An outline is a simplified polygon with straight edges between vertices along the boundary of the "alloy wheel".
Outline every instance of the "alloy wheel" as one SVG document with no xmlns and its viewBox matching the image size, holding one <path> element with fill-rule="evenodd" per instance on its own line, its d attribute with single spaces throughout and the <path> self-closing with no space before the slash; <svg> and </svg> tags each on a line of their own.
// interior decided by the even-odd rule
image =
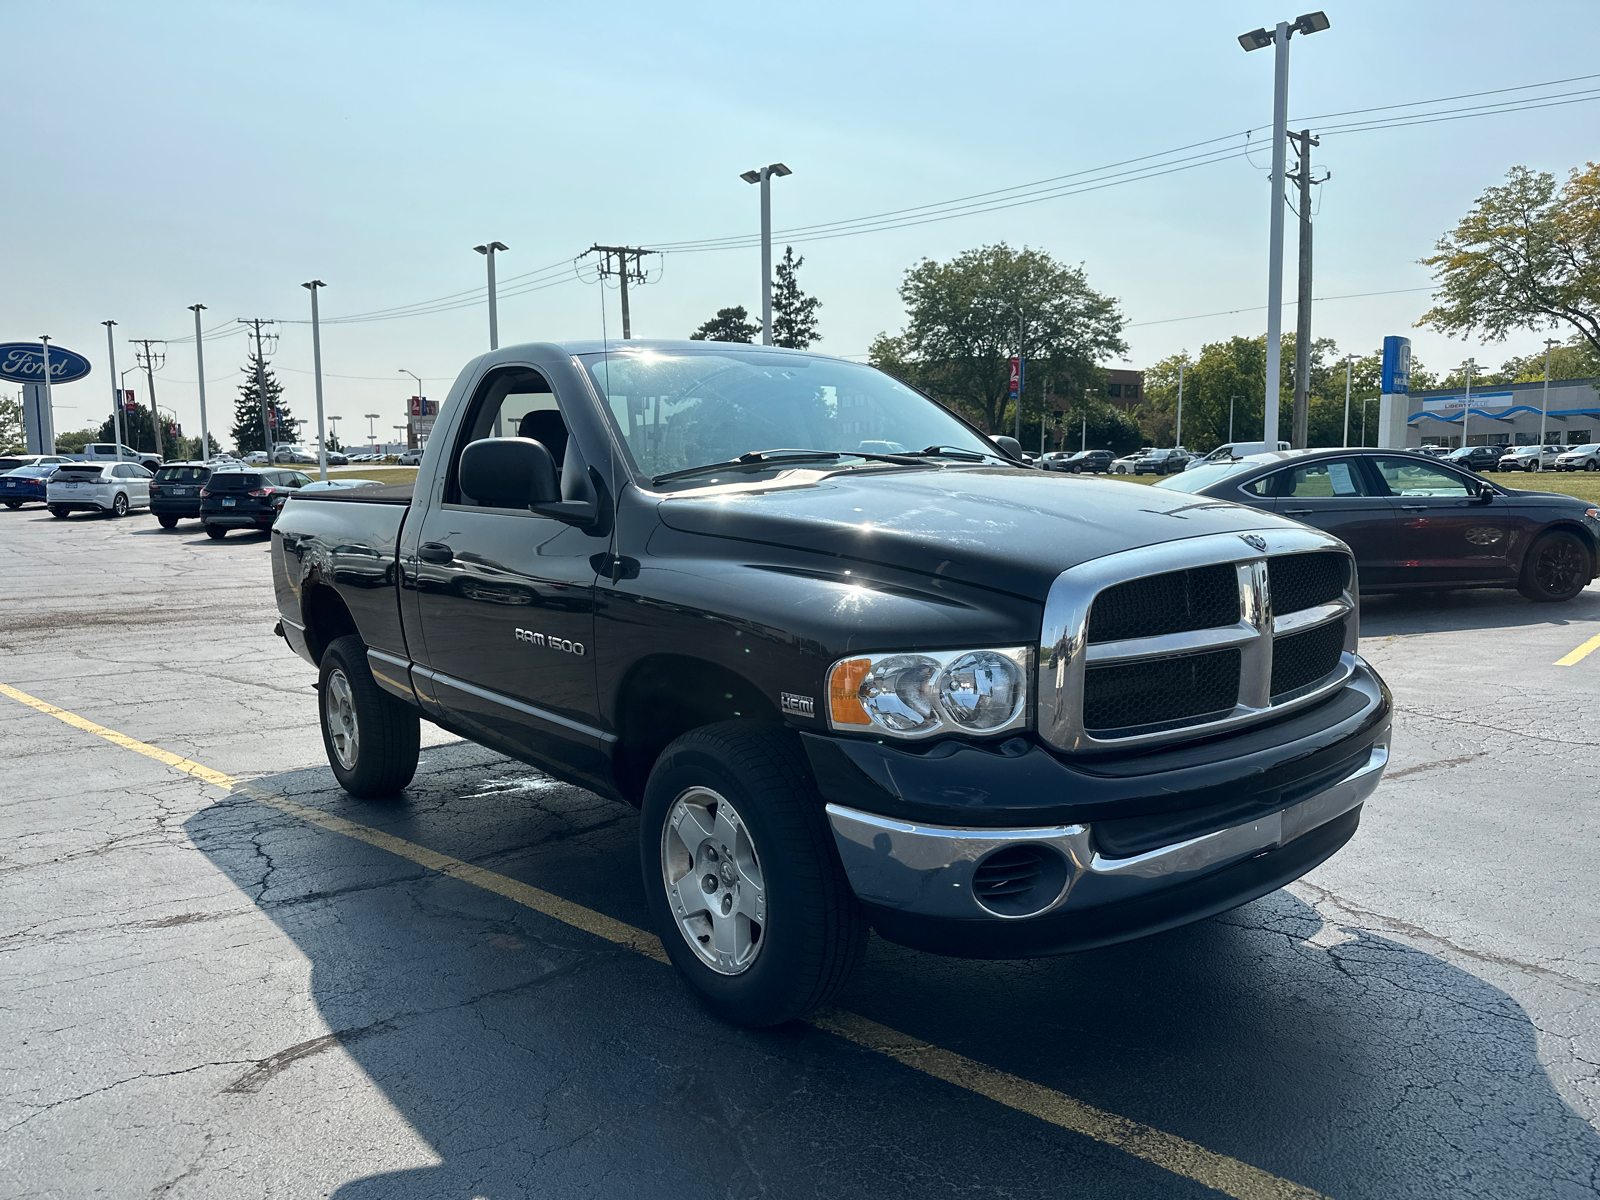
<svg viewBox="0 0 1600 1200">
<path fill-rule="evenodd" d="M 663 828 L 661 858 L 664 884 L 675 921 L 686 942 L 705 965 L 722 975 L 738 975 L 749 969 L 762 949 L 767 912 L 764 878 L 751 834 L 733 805 L 718 793 L 701 786 L 687 789 L 674 802 Z"/>
<path fill-rule="evenodd" d="M 1578 548 L 1566 540 L 1557 540 L 1543 549 L 1535 566 L 1535 580 L 1541 590 L 1552 595 L 1558 595 L 1570 591 L 1579 581 L 1583 566 Z"/>
<path fill-rule="evenodd" d="M 119 493 L 114 499 L 112 509 L 113 515 L 117 517 L 125 516 L 129 510 L 129 503 L 126 495 Z"/>
<path fill-rule="evenodd" d="M 355 770 L 359 755 L 359 727 L 355 711 L 352 691 L 348 678 L 342 670 L 336 669 L 330 673 L 324 690 L 323 703 L 329 738 L 340 765 L 347 770 Z"/>
</svg>

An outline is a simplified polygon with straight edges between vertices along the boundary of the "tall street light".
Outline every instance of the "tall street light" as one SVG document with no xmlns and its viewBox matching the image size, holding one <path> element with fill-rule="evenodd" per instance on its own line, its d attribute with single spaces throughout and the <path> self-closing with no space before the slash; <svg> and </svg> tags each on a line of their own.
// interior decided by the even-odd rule
<svg viewBox="0 0 1600 1200">
<path fill-rule="evenodd" d="M 110 364 L 110 380 L 113 391 L 113 414 L 114 432 L 117 443 L 116 453 L 117 461 L 121 463 L 123 456 L 122 451 L 123 437 L 122 418 L 122 396 L 117 381 L 117 373 L 115 365 L 114 338 L 113 327 L 118 323 L 111 320 L 100 322 L 107 328 L 108 342 L 108 352 Z"/>
<path fill-rule="evenodd" d="M 784 163 L 776 163 L 741 173 L 741 178 L 749 184 L 760 184 L 760 205 L 762 260 L 762 345 L 772 345 L 772 264 L 770 180 L 772 176 L 784 177 L 793 173 Z"/>
<path fill-rule="evenodd" d="M 1353 363 L 1358 356 L 1354 354 L 1347 354 L 1345 358 L 1347 369 L 1347 374 L 1344 419 L 1343 447 L 1347 448 L 1349 444 L 1348 440 L 1350 425 L 1351 392 L 1352 372 Z"/>
<path fill-rule="evenodd" d="M 1293 33 L 1311 34 L 1330 28 L 1328 19 L 1321 10 L 1300 16 L 1292 22 L 1279 22 L 1273 31 L 1262 28 L 1239 36 L 1238 41 L 1246 52 L 1271 46 L 1275 47 L 1275 73 L 1269 252 L 1268 318 L 1263 439 L 1271 449 L 1276 449 L 1278 440 L 1278 417 L 1281 383 L 1282 259 L 1283 255 L 1286 161 L 1288 78 L 1288 42 Z"/>
<path fill-rule="evenodd" d="M 421 398 L 423 391 L 422 378 L 414 373 L 402 368 L 398 373 L 406 374 L 412 377 L 416 384 L 416 395 Z M 500 418 L 497 411 L 494 436 L 501 436 L 500 423 Z M 410 440 L 408 437 L 408 447 Z"/>
<path fill-rule="evenodd" d="M 333 440 L 338 441 L 337 423 L 344 418 L 340 415 L 329 415 L 327 419 L 333 426 L 332 434 Z"/>
<path fill-rule="evenodd" d="M 201 461 L 209 464 L 209 441 L 205 392 L 205 372 L 203 362 L 201 315 L 206 306 L 197 303 L 188 307 L 194 312 L 197 361 L 197 371 L 201 424 Z"/>
<path fill-rule="evenodd" d="M 377 450 L 375 427 L 374 422 L 380 418 L 380 414 L 374 413 L 364 414 L 365 419 L 369 419 L 369 441 L 375 454 Z"/>
<path fill-rule="evenodd" d="M 326 439 L 324 424 L 324 406 L 320 349 L 320 330 L 318 306 L 318 289 L 327 286 L 323 281 L 315 279 L 301 284 L 311 292 L 311 304 L 318 443 L 319 477 L 324 482 L 327 478 Z"/>
<path fill-rule="evenodd" d="M 1462 416 L 1462 448 L 1464 449 L 1469 445 L 1467 431 L 1470 414 L 1470 399 L 1473 376 L 1476 372 L 1477 366 L 1473 357 L 1469 357 L 1462 366 L 1465 376 L 1465 392 Z"/>
<path fill-rule="evenodd" d="M 44 412 L 46 421 L 40 423 L 40 448 L 43 453 L 54 455 L 56 451 L 56 444 L 53 420 L 53 403 L 51 385 L 50 335 L 41 335 L 40 340 L 42 348 L 43 360 Z M 49 444 L 47 449 L 43 436 L 46 427 L 48 423 Z"/>
<path fill-rule="evenodd" d="M 495 251 L 505 251 L 510 248 L 500 241 L 493 241 L 486 244 L 475 246 L 474 251 L 486 256 L 490 346 L 491 351 L 498 348 L 497 296 L 495 273 Z"/>
<path fill-rule="evenodd" d="M 1542 473 L 1544 456 L 1543 451 L 1547 436 L 1546 429 L 1550 375 L 1551 353 L 1554 347 L 1561 343 L 1555 339 L 1545 339 L 1546 359 L 1544 373 L 1543 394 L 1541 408 L 1540 447 L 1537 457 L 1538 471 Z"/>
</svg>

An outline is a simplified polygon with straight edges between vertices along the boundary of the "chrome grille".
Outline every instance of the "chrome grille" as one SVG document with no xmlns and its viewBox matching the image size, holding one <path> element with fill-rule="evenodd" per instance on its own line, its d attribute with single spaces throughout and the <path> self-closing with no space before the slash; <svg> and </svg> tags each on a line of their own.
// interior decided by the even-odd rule
<svg viewBox="0 0 1600 1200">
<path fill-rule="evenodd" d="M 1318 531 L 1306 529 L 1208 535 L 1111 555 L 1063 572 L 1049 591 L 1042 634 L 1037 708 L 1041 737 L 1064 750 L 1086 750 L 1158 743 L 1243 725 L 1315 700 L 1339 687 L 1353 670 L 1358 624 L 1353 562 L 1343 544 Z"/>
</svg>

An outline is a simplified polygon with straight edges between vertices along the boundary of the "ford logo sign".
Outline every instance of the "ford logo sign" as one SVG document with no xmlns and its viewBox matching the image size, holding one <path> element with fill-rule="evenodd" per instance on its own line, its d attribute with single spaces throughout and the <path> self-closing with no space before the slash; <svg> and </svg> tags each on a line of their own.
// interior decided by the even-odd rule
<svg viewBox="0 0 1600 1200">
<path fill-rule="evenodd" d="M 0 344 L 0 379 L 23 383 L 40 384 L 44 382 L 44 356 L 42 346 L 38 343 L 21 342 Z M 51 384 L 63 384 L 83 379 L 91 373 L 91 365 L 88 359 L 72 351 L 52 345 L 49 352 Z"/>
</svg>

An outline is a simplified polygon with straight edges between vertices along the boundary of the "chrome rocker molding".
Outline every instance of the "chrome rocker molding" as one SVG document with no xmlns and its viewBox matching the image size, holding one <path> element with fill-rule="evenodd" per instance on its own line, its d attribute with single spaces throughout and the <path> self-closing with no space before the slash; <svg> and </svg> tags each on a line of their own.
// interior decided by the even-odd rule
<svg viewBox="0 0 1600 1200">
<path fill-rule="evenodd" d="M 1286 809 L 1255 820 L 1122 859 L 1107 858 L 1093 850 L 1090 825 L 1004 830 L 920 826 L 829 803 L 826 809 L 851 886 L 862 901 L 913 914 L 956 919 L 1026 920 L 1052 912 L 1088 909 L 1154 894 L 1292 841 L 1362 805 L 1378 785 L 1388 760 L 1387 745 L 1374 745 L 1366 762 L 1333 786 Z M 1039 897 L 1040 908 L 1023 916 L 1005 915 L 987 909 L 971 891 L 977 864 L 991 852 L 1021 844 L 1048 846 L 1060 854 L 1068 868 L 1066 882 L 1057 895 Z"/>
<path fill-rule="evenodd" d="M 1354 562 L 1350 561 L 1350 585 L 1337 601 L 1277 617 L 1272 612 L 1267 559 L 1288 554 L 1334 551 L 1349 557 L 1348 548 L 1340 541 L 1316 530 L 1275 528 L 1236 533 L 1206 535 L 1107 555 L 1066 570 L 1053 582 L 1046 600 L 1042 625 L 1035 711 L 1040 737 L 1063 751 L 1093 751 L 1162 743 L 1225 731 L 1304 706 L 1343 686 L 1353 672 L 1360 629 Z M 1241 650 L 1240 688 L 1234 710 L 1214 719 L 1189 721 L 1152 731 L 1099 737 L 1083 727 L 1082 708 L 1087 667 L 1232 647 Z M 1087 645 L 1087 624 L 1093 602 L 1102 590 L 1131 580 L 1220 563 L 1236 566 L 1240 591 L 1241 621 L 1229 626 Z M 1282 697 L 1274 705 L 1270 693 L 1273 639 L 1349 616 L 1340 667 L 1313 685 Z"/>
</svg>

